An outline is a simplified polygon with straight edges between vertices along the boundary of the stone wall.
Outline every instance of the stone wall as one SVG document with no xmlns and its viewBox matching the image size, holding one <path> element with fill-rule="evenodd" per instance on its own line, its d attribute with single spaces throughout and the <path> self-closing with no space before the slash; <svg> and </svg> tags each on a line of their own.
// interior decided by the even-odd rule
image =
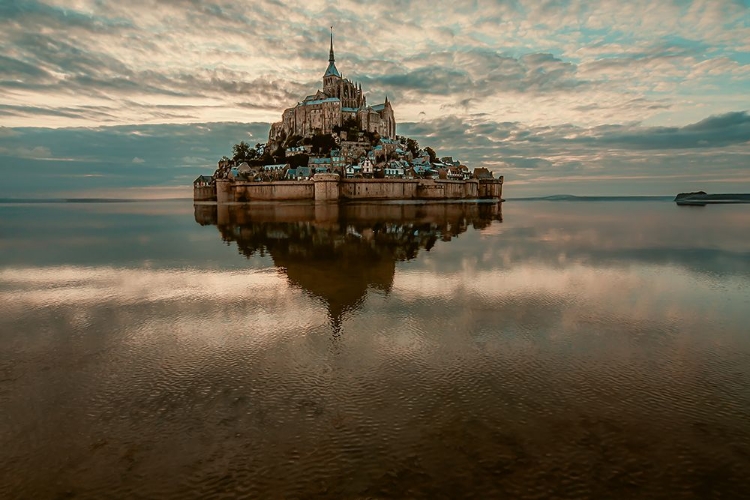
<svg viewBox="0 0 750 500">
<path fill-rule="evenodd" d="M 501 198 L 503 179 L 457 181 L 449 180 L 403 179 L 338 179 L 337 174 L 317 174 L 314 181 L 236 182 L 216 180 L 216 199 L 218 203 L 266 201 L 313 200 L 320 201 L 357 200 L 431 200 Z M 196 190 L 195 200 L 199 202 L 198 195 Z"/>
<path fill-rule="evenodd" d="M 502 199 L 502 186 L 505 177 L 501 176 L 497 179 L 485 180 L 479 180 L 479 188 L 478 193 L 480 198 L 495 198 Z"/>
<path fill-rule="evenodd" d="M 203 186 L 199 187 L 194 187 L 194 201 L 216 201 L 217 199 L 215 186 Z"/>
<path fill-rule="evenodd" d="M 342 199 L 354 200 L 355 199 L 417 199 L 417 187 L 420 182 L 419 180 L 391 179 L 344 179 L 340 181 L 340 195 Z"/>
<path fill-rule="evenodd" d="M 314 181 L 288 181 L 266 182 L 231 182 L 227 180 L 217 180 L 217 202 L 221 203 L 261 201 L 314 200 Z"/>
<path fill-rule="evenodd" d="M 339 189 L 339 182 L 340 178 L 338 174 L 328 173 L 319 173 L 314 176 L 313 181 L 315 186 L 314 189 L 314 197 L 315 201 L 338 201 L 340 196 Z"/>
</svg>

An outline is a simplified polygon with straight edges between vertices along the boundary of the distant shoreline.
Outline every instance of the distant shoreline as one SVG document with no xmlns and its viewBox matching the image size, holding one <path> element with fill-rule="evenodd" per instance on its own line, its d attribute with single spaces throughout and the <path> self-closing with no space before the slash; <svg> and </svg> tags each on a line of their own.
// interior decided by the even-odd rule
<svg viewBox="0 0 750 500">
<path fill-rule="evenodd" d="M 750 203 L 750 194 L 740 193 L 718 194 L 708 194 L 702 191 L 697 192 L 685 193 L 679 193 L 673 200 L 679 205 L 688 205 L 703 206 L 709 204 L 737 204 Z"/>
</svg>

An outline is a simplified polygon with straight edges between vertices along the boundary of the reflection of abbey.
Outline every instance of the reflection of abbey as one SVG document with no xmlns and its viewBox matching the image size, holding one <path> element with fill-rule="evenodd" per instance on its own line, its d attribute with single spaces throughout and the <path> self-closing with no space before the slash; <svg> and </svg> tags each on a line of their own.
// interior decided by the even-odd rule
<svg viewBox="0 0 750 500">
<path fill-rule="evenodd" d="M 273 123 L 268 140 L 281 142 L 287 137 L 296 136 L 309 137 L 315 134 L 331 134 L 336 126 L 341 126 L 349 120 L 355 120 L 360 130 L 379 134 L 383 138 L 395 139 L 396 124 L 392 107 L 386 96 L 385 103 L 368 106 L 366 97 L 362 90 L 361 84 L 357 84 L 343 77 L 336 68 L 333 45 L 332 34 L 328 66 L 323 77 L 323 90 L 318 90 L 316 94 L 309 95 L 295 106 L 284 111 L 282 115 L 282 122 Z"/>
<path fill-rule="evenodd" d="M 374 204 L 366 203 L 334 204 L 260 204 L 249 210 L 243 206 L 228 204 L 199 204 L 194 207 L 195 221 L 202 225 L 216 225 L 223 241 L 235 243 L 240 253 L 248 257 L 258 254 L 270 257 L 276 266 L 283 271 L 290 283 L 323 300 L 334 331 L 338 332 L 347 312 L 361 307 L 368 292 L 374 290 L 389 292 L 393 285 L 397 262 L 415 259 L 422 249 L 429 250 L 440 241 L 448 242 L 472 227 L 476 230 L 485 228 L 497 221 L 502 222 L 502 207 L 495 203 L 466 203 Z"/>
</svg>

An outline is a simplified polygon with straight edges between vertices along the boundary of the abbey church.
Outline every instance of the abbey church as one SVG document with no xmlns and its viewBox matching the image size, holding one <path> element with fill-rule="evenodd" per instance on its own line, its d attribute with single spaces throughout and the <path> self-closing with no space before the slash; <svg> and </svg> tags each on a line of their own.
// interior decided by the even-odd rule
<svg viewBox="0 0 750 500">
<path fill-rule="evenodd" d="M 295 106 L 284 111 L 282 115 L 282 121 L 273 124 L 269 134 L 269 142 L 278 143 L 291 136 L 309 137 L 316 134 L 331 134 L 335 126 L 340 126 L 350 119 L 356 120 L 360 130 L 378 133 L 382 138 L 395 139 L 396 124 L 391 104 L 386 96 L 384 104 L 369 105 L 360 85 L 342 77 L 336 67 L 333 44 L 333 34 L 331 40 L 328 66 L 323 77 L 323 89 L 312 95 L 309 95 Z"/>
</svg>

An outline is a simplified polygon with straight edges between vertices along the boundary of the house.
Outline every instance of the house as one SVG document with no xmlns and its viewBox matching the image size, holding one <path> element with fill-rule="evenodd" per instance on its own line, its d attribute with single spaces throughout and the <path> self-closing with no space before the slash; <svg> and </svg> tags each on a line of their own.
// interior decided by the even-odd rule
<svg viewBox="0 0 750 500">
<path fill-rule="evenodd" d="M 386 138 L 381 138 L 379 146 L 380 146 L 383 152 L 387 155 L 397 150 L 400 143 L 392 139 Z"/>
<path fill-rule="evenodd" d="M 413 169 L 415 177 L 428 178 L 434 179 L 438 177 L 438 172 L 434 169 L 427 163 L 427 165 L 423 164 L 417 164 L 413 165 Z"/>
<path fill-rule="evenodd" d="M 454 160 L 452 156 L 446 156 L 440 158 L 440 162 L 447 165 L 457 167 L 460 165 L 460 161 L 456 160 Z"/>
<path fill-rule="evenodd" d="M 285 154 L 286 157 L 290 157 L 295 156 L 301 154 L 310 154 L 312 147 L 311 145 L 299 145 L 301 146 L 290 147 L 286 149 Z"/>
<path fill-rule="evenodd" d="M 361 172 L 365 177 L 370 176 L 370 178 L 373 174 L 373 167 L 374 167 L 373 163 L 370 158 L 364 158 L 364 159 L 360 161 L 360 164 Z"/>
<path fill-rule="evenodd" d="M 467 180 L 471 178 L 471 173 L 466 165 L 462 165 L 457 166 L 462 173 L 464 181 L 465 180 Z"/>
<path fill-rule="evenodd" d="M 308 164 L 308 165 L 315 173 L 330 172 L 332 165 L 332 158 L 310 158 Z"/>
<path fill-rule="evenodd" d="M 370 158 L 374 163 L 378 162 L 379 159 L 381 161 L 386 158 L 387 156 L 382 145 L 377 145 L 372 149 L 371 153 Z"/>
<path fill-rule="evenodd" d="M 332 150 L 331 155 L 331 172 L 335 172 L 341 174 L 342 174 L 347 163 L 346 158 L 337 151 L 335 152 L 338 153 L 334 155 L 334 150 Z"/>
<path fill-rule="evenodd" d="M 385 166 L 384 173 L 385 177 L 390 178 L 404 178 L 404 168 L 400 162 L 396 161 L 391 161 Z"/>
<path fill-rule="evenodd" d="M 194 180 L 194 187 L 205 187 L 213 185 L 214 181 L 213 177 L 204 175 L 200 175 L 199 177 Z"/>
<path fill-rule="evenodd" d="M 477 179 L 493 179 L 494 177 L 492 173 L 486 168 L 482 167 L 480 168 L 475 168 L 474 170 L 473 177 Z"/>
<path fill-rule="evenodd" d="M 362 177 L 362 167 L 359 165 L 347 165 L 345 168 L 345 174 L 346 178 L 349 178 Z"/>
<path fill-rule="evenodd" d="M 290 180 L 303 180 L 308 179 L 312 176 L 312 172 L 310 166 L 300 166 L 296 168 L 289 168 L 286 172 L 286 178 Z"/>
<path fill-rule="evenodd" d="M 267 172 L 282 171 L 289 168 L 290 164 L 274 164 L 272 165 L 266 165 L 262 168 Z"/>
<path fill-rule="evenodd" d="M 420 165 L 421 166 L 429 167 L 430 165 L 430 161 L 429 156 L 419 156 L 412 159 L 411 162 L 414 166 Z"/>
</svg>

